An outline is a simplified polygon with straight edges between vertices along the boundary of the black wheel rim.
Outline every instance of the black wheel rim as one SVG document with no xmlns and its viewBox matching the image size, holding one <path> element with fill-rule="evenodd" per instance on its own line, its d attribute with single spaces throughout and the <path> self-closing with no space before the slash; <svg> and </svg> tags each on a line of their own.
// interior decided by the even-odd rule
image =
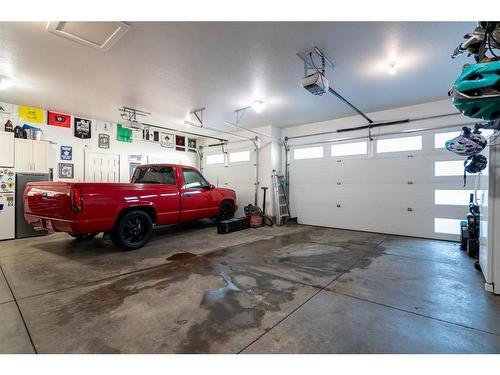
<svg viewBox="0 0 500 375">
<path fill-rule="evenodd" d="M 132 217 L 125 223 L 123 231 L 124 239 L 130 244 L 136 244 L 141 242 L 145 239 L 147 232 L 147 223 L 145 219 L 137 216 L 136 217 Z"/>
<path fill-rule="evenodd" d="M 221 209 L 221 215 L 224 220 L 231 218 L 232 212 L 232 206 L 228 205 L 223 205 Z"/>
</svg>

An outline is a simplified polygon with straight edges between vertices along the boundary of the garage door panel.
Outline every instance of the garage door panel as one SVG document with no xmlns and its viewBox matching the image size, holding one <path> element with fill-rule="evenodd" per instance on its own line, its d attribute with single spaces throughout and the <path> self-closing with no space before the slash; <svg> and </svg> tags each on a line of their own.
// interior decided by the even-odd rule
<svg viewBox="0 0 500 375">
<path fill-rule="evenodd" d="M 474 190 L 476 176 L 469 176 L 467 186 L 463 187 L 463 177 L 460 172 L 457 176 L 435 176 L 435 161 L 457 161 L 464 162 L 462 158 L 441 149 L 434 150 L 433 134 L 424 134 L 426 140 L 423 151 L 376 154 L 372 157 L 343 158 L 326 155 L 324 159 L 290 160 L 290 197 L 292 213 L 298 216 L 299 222 L 307 224 L 431 238 L 451 240 L 459 240 L 456 234 L 435 233 L 434 218 L 440 218 L 460 220 L 466 217 L 468 210 L 468 197 L 464 197 L 464 202 L 456 204 L 435 204 L 435 190 Z M 445 191 L 443 201 L 447 201 L 448 197 Z M 489 178 L 482 175 L 483 180 Z"/>
</svg>

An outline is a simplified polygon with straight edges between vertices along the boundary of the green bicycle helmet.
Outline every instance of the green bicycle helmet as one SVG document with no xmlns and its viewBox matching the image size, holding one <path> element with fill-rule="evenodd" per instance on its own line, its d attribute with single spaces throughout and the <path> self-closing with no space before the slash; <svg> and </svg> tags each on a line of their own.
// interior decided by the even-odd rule
<svg viewBox="0 0 500 375">
<path fill-rule="evenodd" d="M 449 92 L 453 105 L 466 116 L 486 120 L 495 120 L 500 118 L 500 61 L 482 63 L 465 65 L 461 74 L 457 79 Z"/>
</svg>

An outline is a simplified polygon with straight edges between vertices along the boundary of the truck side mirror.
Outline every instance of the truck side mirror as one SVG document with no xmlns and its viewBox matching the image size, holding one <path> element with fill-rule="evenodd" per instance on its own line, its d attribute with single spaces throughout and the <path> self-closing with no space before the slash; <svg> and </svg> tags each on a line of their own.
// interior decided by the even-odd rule
<svg viewBox="0 0 500 375">
<path fill-rule="evenodd" d="M 209 188 L 211 190 L 215 189 L 215 187 L 212 183 L 211 185 L 210 183 Z"/>
</svg>

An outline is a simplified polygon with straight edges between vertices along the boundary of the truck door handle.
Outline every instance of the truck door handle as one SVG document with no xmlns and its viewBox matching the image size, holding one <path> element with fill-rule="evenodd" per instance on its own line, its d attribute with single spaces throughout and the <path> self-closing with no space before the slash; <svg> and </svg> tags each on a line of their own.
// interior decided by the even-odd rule
<svg viewBox="0 0 500 375">
<path fill-rule="evenodd" d="M 185 194 L 186 199 L 187 198 L 191 197 L 192 194 Z"/>
</svg>

